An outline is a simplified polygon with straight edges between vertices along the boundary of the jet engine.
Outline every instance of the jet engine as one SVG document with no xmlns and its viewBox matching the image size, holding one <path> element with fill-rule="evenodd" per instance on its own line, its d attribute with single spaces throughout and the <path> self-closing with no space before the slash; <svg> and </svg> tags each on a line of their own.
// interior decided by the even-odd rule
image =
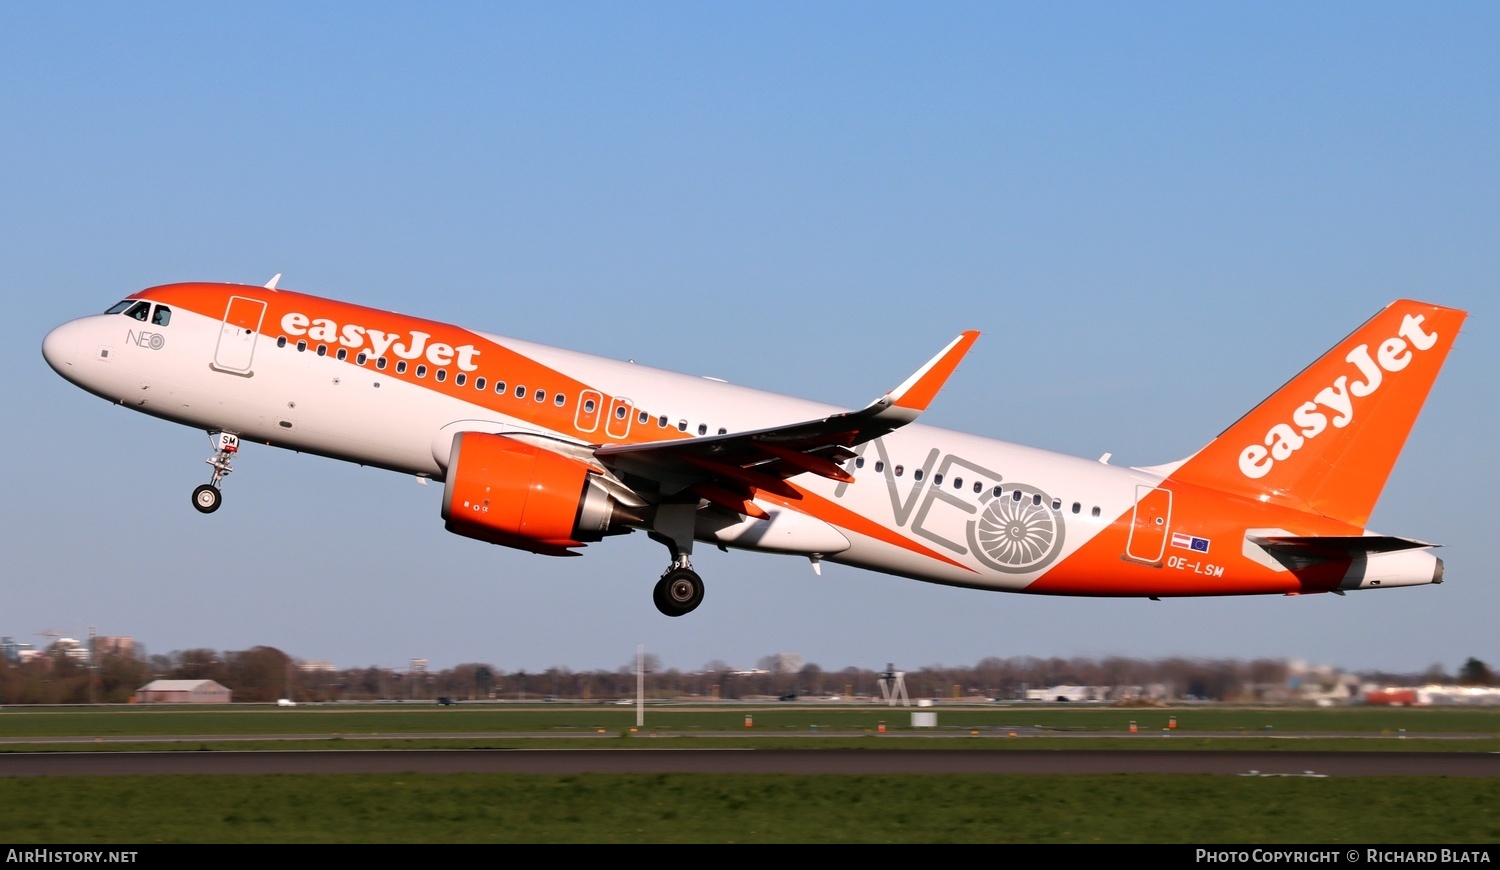
<svg viewBox="0 0 1500 870">
<path fill-rule="evenodd" d="M 609 535 L 630 531 L 621 523 L 638 520 L 630 509 L 615 499 L 597 479 L 599 475 L 589 465 L 554 451 L 506 436 L 479 432 L 461 432 L 453 438 L 445 483 L 442 512 L 448 531 L 487 542 L 548 555 L 579 555 L 570 549 Z"/>
</svg>

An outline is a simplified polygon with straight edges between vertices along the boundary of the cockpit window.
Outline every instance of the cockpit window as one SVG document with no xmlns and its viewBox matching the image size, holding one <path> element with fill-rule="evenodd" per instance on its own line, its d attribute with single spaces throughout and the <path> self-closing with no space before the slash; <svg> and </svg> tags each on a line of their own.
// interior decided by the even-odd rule
<svg viewBox="0 0 1500 870">
<path fill-rule="evenodd" d="M 133 304 L 134 300 L 125 299 L 111 306 L 105 313 L 111 315 L 120 313 L 124 311 Z"/>
<path fill-rule="evenodd" d="M 125 315 L 146 323 L 151 306 L 149 302 L 143 301 L 136 301 L 129 309 L 125 311 Z"/>
<path fill-rule="evenodd" d="M 166 326 L 170 323 L 172 311 L 166 306 L 159 305 L 155 308 L 151 321 L 154 325 L 161 326 Z"/>
</svg>

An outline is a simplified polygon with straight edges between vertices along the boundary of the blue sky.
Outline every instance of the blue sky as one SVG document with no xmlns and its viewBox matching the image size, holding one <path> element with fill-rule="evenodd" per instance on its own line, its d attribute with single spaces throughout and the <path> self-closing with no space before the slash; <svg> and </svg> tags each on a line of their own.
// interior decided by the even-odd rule
<svg viewBox="0 0 1500 870">
<path fill-rule="evenodd" d="M 506 668 L 614 669 L 631 661 L 638 643 L 680 670 L 792 651 L 826 668 L 973 664 L 985 656 L 1289 657 L 1359 669 L 1457 668 L 1468 656 L 1499 662 L 1500 540 L 1493 534 L 1496 276 L 1500 273 L 1500 8 L 1488 3 L 796 4 L 35 4 L 0 0 L 0 280 L 10 317 L 0 356 L 8 377 L 0 433 L 10 467 L 0 498 L 6 598 L 0 633 L 40 643 L 39 631 L 133 634 L 152 651 L 265 644 L 344 666 L 485 661 Z M 1444 543 L 1445 585 L 1356 595 L 1148 602 L 1042 598 L 951 589 L 828 565 L 820 578 L 801 560 L 707 550 L 694 558 L 709 587 L 703 608 L 683 620 L 660 617 L 648 598 L 666 551 L 640 534 L 604 542 L 567 561 L 490 547 L 443 532 L 438 490 L 392 474 L 265 448 L 243 452 L 218 515 L 196 515 L 187 493 L 206 478 L 204 434 L 112 407 L 57 378 L 38 353 L 46 330 L 151 284 L 200 279 L 261 283 L 281 272 L 282 286 L 855 407 L 897 383 L 963 328 L 985 333 L 925 419 L 938 425 L 1124 464 L 1155 464 L 1188 455 L 1387 302 L 1405 295 L 1470 310 L 1471 317 L 1373 517 L 1374 529 Z"/>
</svg>

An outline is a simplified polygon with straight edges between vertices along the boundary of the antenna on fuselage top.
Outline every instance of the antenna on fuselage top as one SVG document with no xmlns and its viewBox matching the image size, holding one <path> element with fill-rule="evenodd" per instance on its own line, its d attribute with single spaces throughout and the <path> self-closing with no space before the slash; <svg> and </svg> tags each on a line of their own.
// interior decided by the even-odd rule
<svg viewBox="0 0 1500 870">
<path fill-rule="evenodd" d="M 266 288 L 274 291 L 277 289 L 276 286 L 282 276 L 282 273 L 277 273 L 263 286 Z"/>
</svg>

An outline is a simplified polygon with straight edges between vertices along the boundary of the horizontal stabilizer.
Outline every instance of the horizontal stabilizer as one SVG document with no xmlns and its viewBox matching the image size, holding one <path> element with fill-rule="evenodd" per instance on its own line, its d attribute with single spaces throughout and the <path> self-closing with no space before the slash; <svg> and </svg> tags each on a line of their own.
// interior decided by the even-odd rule
<svg viewBox="0 0 1500 870">
<path fill-rule="evenodd" d="M 1333 558 L 1352 557 L 1407 550 L 1434 548 L 1438 545 L 1413 539 L 1380 535 L 1358 536 L 1319 536 L 1257 535 L 1251 534 L 1246 537 L 1251 542 L 1273 553 L 1304 558 Z"/>
</svg>

